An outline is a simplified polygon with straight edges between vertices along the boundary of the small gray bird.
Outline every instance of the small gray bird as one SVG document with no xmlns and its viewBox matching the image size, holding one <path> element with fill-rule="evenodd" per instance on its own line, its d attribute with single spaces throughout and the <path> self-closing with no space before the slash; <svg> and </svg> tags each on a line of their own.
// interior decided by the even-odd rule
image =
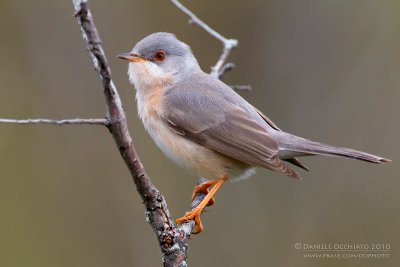
<svg viewBox="0 0 400 267">
<path fill-rule="evenodd" d="M 211 179 L 212 180 L 196 187 L 193 193 L 193 197 L 200 192 L 208 194 L 197 208 L 187 213 L 176 222 L 181 223 L 187 220 L 195 219 L 198 233 L 203 230 L 200 215 L 205 206 L 214 203 L 213 196 L 229 177 L 246 177 L 252 174 L 255 167 L 262 167 L 296 178 L 301 176 L 284 162 L 289 162 L 303 169 L 308 170 L 296 157 L 314 155 L 323 155 L 353 158 L 374 163 L 388 162 L 388 159 L 352 149 L 333 146 L 308 140 L 282 131 L 268 118 L 220 80 L 202 71 L 189 46 L 179 40 L 171 33 L 158 32 L 150 35 L 138 42 L 130 53 L 124 53 L 118 56 L 130 62 L 128 71 L 129 79 L 136 89 L 136 97 L 139 115 L 146 129 L 160 149 L 175 162 L 193 171 L 197 176 Z"/>
</svg>

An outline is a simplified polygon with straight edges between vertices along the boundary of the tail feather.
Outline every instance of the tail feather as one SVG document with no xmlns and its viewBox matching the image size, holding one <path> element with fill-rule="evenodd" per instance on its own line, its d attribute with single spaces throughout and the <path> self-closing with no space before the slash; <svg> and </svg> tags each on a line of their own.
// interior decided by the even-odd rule
<svg viewBox="0 0 400 267">
<path fill-rule="evenodd" d="M 364 152 L 348 148 L 334 146 L 317 142 L 312 141 L 283 132 L 279 132 L 278 139 L 279 146 L 284 150 L 290 151 L 294 152 L 294 156 L 296 156 L 296 153 L 303 154 L 319 155 L 336 156 L 341 157 L 352 158 L 368 162 L 374 163 L 378 163 L 391 162 L 391 160 L 378 156 Z"/>
</svg>

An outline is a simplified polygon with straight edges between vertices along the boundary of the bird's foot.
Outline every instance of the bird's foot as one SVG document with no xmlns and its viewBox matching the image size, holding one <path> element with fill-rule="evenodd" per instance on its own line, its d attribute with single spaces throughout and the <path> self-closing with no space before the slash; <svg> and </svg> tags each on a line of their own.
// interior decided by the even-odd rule
<svg viewBox="0 0 400 267">
<path fill-rule="evenodd" d="M 176 220 L 176 224 L 181 224 L 186 221 L 192 220 L 194 219 L 197 227 L 196 231 L 192 233 L 197 234 L 203 230 L 203 226 L 201 221 L 200 216 L 205 207 L 214 203 L 213 197 L 215 194 L 226 181 L 228 177 L 224 177 L 216 181 L 210 181 L 202 184 L 196 187 L 194 191 L 193 198 L 199 193 L 207 193 L 203 200 L 199 204 L 199 205 L 190 211 L 186 212 L 184 216 Z M 208 189 L 212 186 L 211 190 Z"/>
<path fill-rule="evenodd" d="M 186 221 L 189 221 L 194 219 L 196 224 L 196 231 L 191 232 L 194 234 L 197 234 L 203 231 L 203 227 L 200 216 L 202 209 L 194 208 L 192 211 L 186 212 L 184 216 L 176 220 L 177 225 L 178 224 L 181 224 Z"/>
<path fill-rule="evenodd" d="M 218 180 L 214 180 L 210 181 L 207 181 L 195 187 L 192 196 L 192 201 L 194 200 L 196 196 L 200 193 L 206 195 L 210 192 L 209 188 L 217 184 L 218 182 Z M 216 203 L 214 197 L 212 197 L 207 204 L 207 206 L 210 206 Z"/>
</svg>

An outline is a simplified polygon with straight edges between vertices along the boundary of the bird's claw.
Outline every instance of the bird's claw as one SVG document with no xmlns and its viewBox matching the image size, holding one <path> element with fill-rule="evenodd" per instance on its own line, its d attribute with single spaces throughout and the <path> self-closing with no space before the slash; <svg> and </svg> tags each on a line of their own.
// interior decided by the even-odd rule
<svg viewBox="0 0 400 267">
<path fill-rule="evenodd" d="M 185 221 L 189 221 L 194 219 L 196 224 L 196 231 L 191 232 L 194 234 L 197 234 L 203 231 L 203 226 L 201 220 L 200 215 L 202 211 L 199 209 L 195 209 L 193 210 L 188 212 L 187 211 L 183 217 L 176 219 L 176 223 L 179 224 L 181 224 L 185 222 Z"/>
</svg>

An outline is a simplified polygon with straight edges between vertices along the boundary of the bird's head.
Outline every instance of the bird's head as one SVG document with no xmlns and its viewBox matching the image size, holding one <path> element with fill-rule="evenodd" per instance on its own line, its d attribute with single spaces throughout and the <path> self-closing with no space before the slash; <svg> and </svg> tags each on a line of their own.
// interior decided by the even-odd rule
<svg viewBox="0 0 400 267">
<path fill-rule="evenodd" d="M 135 86 L 138 91 L 152 86 L 163 85 L 174 83 L 186 78 L 191 74 L 197 71 L 200 71 L 200 67 L 189 46 L 176 38 L 174 34 L 162 32 L 158 32 L 150 35 L 138 42 L 134 47 L 131 52 L 120 54 L 118 57 L 129 61 L 128 75 L 130 80 Z"/>
</svg>

